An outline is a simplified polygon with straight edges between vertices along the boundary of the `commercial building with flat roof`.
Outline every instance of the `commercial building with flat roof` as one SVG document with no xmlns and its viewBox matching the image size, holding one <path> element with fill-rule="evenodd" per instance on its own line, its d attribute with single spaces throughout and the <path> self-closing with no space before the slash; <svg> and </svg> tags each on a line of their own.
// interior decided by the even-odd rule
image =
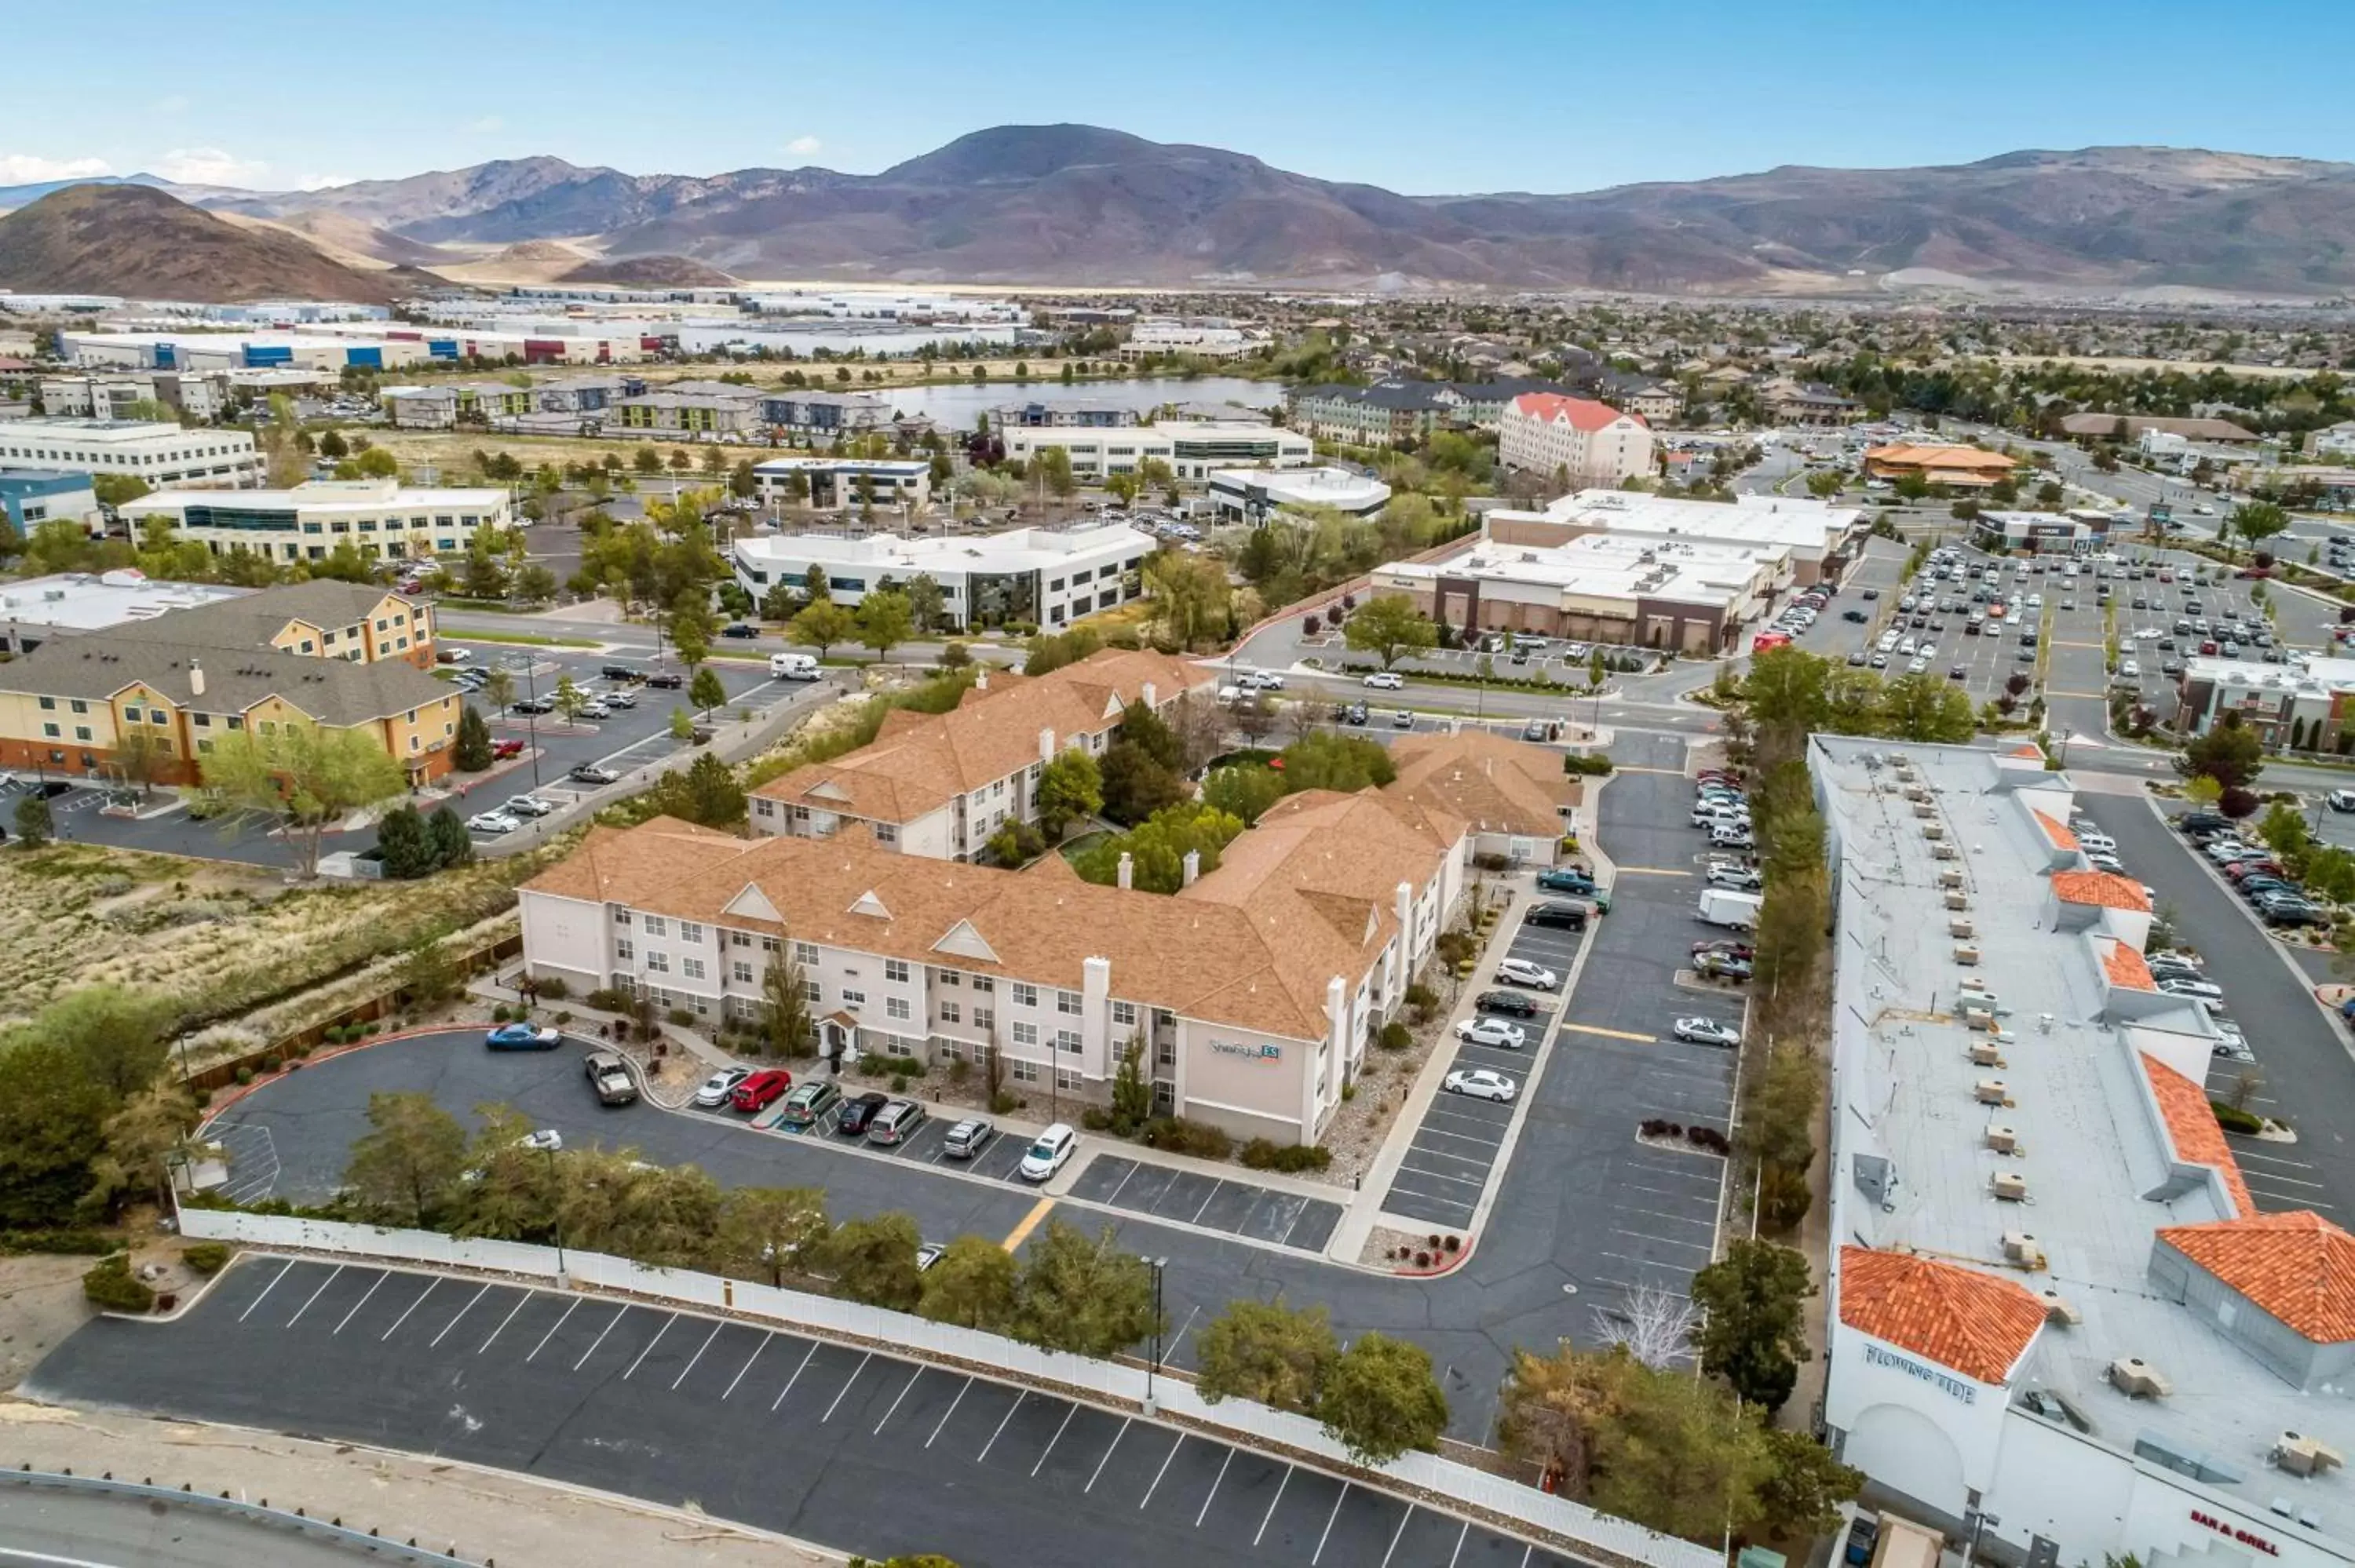
<svg viewBox="0 0 2355 1568">
<path fill-rule="evenodd" d="M 1347 469 L 1328 466 L 1281 471 L 1241 469 L 1212 471 L 1208 476 L 1209 501 L 1221 520 L 1263 524 L 1284 508 L 1335 510 L 1357 516 L 1369 516 L 1381 511 L 1391 496 L 1391 487 L 1381 480 Z"/>
<path fill-rule="evenodd" d="M 1587 534 L 1604 534 L 1626 538 L 1698 544 L 1741 550 L 1788 550 L 1792 581 L 1803 586 L 1840 577 L 1864 535 L 1865 519 L 1860 510 L 1834 506 L 1817 499 L 1743 494 L 1728 503 L 1668 498 L 1636 492 L 1590 488 L 1557 499 L 1537 513 L 1497 508 L 1484 514 L 1484 534 L 1499 546 L 1550 546 Z"/>
<path fill-rule="evenodd" d="M 21 539 L 48 520 L 72 521 L 92 534 L 103 531 L 103 517 L 88 473 L 0 466 L 0 523 Z"/>
<path fill-rule="evenodd" d="M 2170 723 L 2183 735 L 2204 735 L 2229 713 L 2259 736 L 2269 747 L 2295 745 L 2306 750 L 2333 750 L 2355 716 L 2355 659 L 2310 657 L 2301 665 L 2211 656 L 2188 657 L 2177 687 L 2177 705 Z"/>
<path fill-rule="evenodd" d="M 149 518 L 163 518 L 183 537 L 205 544 L 216 556 L 244 549 L 282 562 L 325 559 L 338 544 L 350 543 L 368 559 L 420 560 L 464 552 L 482 527 L 506 528 L 514 523 L 509 493 L 496 488 L 409 489 L 391 478 L 350 481 L 313 481 L 288 490 L 257 490 L 227 496 L 188 491 L 158 493 L 126 503 L 118 511 L 134 532 Z"/>
<path fill-rule="evenodd" d="M 2115 515 L 2126 516 L 2121 526 L 2133 526 L 2131 516 L 2087 509 L 2061 514 L 2033 511 L 1983 511 L 1972 521 L 1973 540 L 1980 548 L 1998 553 L 2023 552 L 2041 554 L 2094 554 L 2106 548 Z"/>
<path fill-rule="evenodd" d="M 0 465 L 58 469 L 139 478 L 152 487 L 233 488 L 259 483 L 265 466 L 250 432 L 210 429 L 185 429 L 176 423 L 64 418 L 30 418 L 0 423 Z"/>
<path fill-rule="evenodd" d="M 1055 628 L 1142 596 L 1141 567 L 1156 546 L 1150 536 L 1124 524 L 1107 524 L 1062 529 L 1020 528 L 994 535 L 910 537 L 883 532 L 857 537 L 818 534 L 740 536 L 732 545 L 736 577 L 758 599 L 776 582 L 800 586 L 813 564 L 826 568 L 835 602 L 851 606 L 885 582 L 902 585 L 918 574 L 929 576 L 942 590 L 946 614 L 956 623 L 993 627 L 1011 623 Z"/>
<path fill-rule="evenodd" d="M 1816 736 L 1808 761 L 1828 831 L 1836 912 L 1829 1121 L 1832 1252 L 1823 1418 L 1834 1450 L 1908 1513 L 2015 1561 L 2076 1563 L 2134 1559 L 2165 1568 L 2267 1559 L 2315 1568 L 2355 1560 L 2355 1488 L 2341 1465 L 2355 1435 L 2355 1239 L 2323 1214 L 2260 1211 L 2203 1088 L 2218 1036 L 2206 1003 L 2161 991 L 2144 954 L 2155 916 L 2140 884 L 2091 869 L 2072 824 L 2075 789 L 2026 744 L 2003 752 Z"/>
<path fill-rule="evenodd" d="M 753 471 L 760 500 L 770 504 L 805 504 L 823 508 L 868 503 L 884 510 L 922 507 L 931 499 L 931 466 L 922 459 L 867 459 L 820 457 L 773 458 L 756 464 Z"/>
<path fill-rule="evenodd" d="M 1146 460 L 1156 459 L 1167 463 L 1179 480 L 1200 482 L 1215 470 L 1260 465 L 1276 469 L 1304 468 L 1316 461 L 1314 440 L 1296 431 L 1245 422 L 1187 422 L 1156 426 L 1092 430 L 1060 428 L 1015 428 L 1000 432 L 1008 460 L 1026 462 L 1050 447 L 1060 447 L 1068 453 L 1074 476 L 1093 482 L 1113 473 L 1135 473 Z"/>
<path fill-rule="evenodd" d="M 63 573 L 0 583 L 0 645 L 12 653 L 26 652 L 54 637 L 109 630 L 118 626 L 149 620 L 170 612 L 246 596 L 250 590 L 219 585 L 150 579 L 136 569 L 123 568 L 99 574 Z"/>
</svg>

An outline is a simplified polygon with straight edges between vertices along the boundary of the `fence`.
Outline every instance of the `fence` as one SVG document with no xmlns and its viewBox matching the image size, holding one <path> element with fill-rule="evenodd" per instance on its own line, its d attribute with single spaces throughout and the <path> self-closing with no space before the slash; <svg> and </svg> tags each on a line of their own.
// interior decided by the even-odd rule
<svg viewBox="0 0 2355 1568">
<path fill-rule="evenodd" d="M 873 1342 L 1027 1382 L 1053 1385 L 1095 1400 L 1141 1406 L 1147 1375 L 1143 1368 L 1038 1350 L 995 1335 L 857 1303 L 689 1271 L 655 1267 L 604 1255 L 566 1249 L 561 1277 L 580 1287 L 622 1292 L 760 1319 L 833 1336 Z M 1412 1452 L 1382 1467 L 1361 1466 L 1309 1418 L 1232 1399 L 1211 1404 L 1182 1379 L 1163 1378 L 1155 1384 L 1159 1407 L 1169 1416 L 1246 1441 L 1291 1450 L 1337 1474 L 1378 1478 L 1394 1489 L 1421 1492 L 1561 1542 L 1597 1562 L 1649 1568 L 1724 1568 L 1720 1553 L 1435 1455 Z M 368 1256 L 549 1280 L 559 1278 L 556 1248 L 294 1217 L 187 1207 L 180 1213 L 181 1233 L 191 1238 Z"/>
<path fill-rule="evenodd" d="M 50 1489 L 144 1503 L 159 1513 L 174 1507 L 222 1515 L 261 1527 L 330 1542 L 355 1552 L 402 1563 L 425 1564 L 432 1568 L 474 1568 L 462 1558 L 286 1510 L 216 1495 L 142 1483 L 26 1469 L 0 1472 L 0 1480 L 29 1489 Z M 42 1560 L 63 1563 L 67 1559 L 50 1558 Z"/>
</svg>

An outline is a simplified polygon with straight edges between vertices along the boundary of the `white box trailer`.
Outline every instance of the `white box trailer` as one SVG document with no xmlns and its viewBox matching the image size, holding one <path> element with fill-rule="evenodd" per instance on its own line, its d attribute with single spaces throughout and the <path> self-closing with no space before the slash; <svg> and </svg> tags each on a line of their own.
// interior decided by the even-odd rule
<svg viewBox="0 0 2355 1568">
<path fill-rule="evenodd" d="M 1711 886 L 1700 892 L 1697 910 L 1698 917 L 1705 923 L 1745 930 L 1756 927 L 1763 895 Z"/>
</svg>

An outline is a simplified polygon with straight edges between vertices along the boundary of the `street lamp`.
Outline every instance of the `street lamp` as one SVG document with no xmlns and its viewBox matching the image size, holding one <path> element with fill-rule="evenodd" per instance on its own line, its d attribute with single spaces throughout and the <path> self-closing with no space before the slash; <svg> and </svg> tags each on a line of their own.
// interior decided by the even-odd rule
<svg viewBox="0 0 2355 1568">
<path fill-rule="evenodd" d="M 560 1194 L 557 1168 L 556 1152 L 553 1148 L 543 1145 L 540 1150 L 545 1158 L 549 1174 L 549 1196 L 557 1255 L 557 1273 L 560 1279 L 567 1272 L 561 1221 Z"/>
<path fill-rule="evenodd" d="M 532 655 L 525 654 L 527 694 L 530 703 L 527 715 L 530 741 L 535 792 L 540 786 L 539 760 L 540 755 L 537 743 L 536 661 Z"/>
<path fill-rule="evenodd" d="M 1147 1383 L 1145 1399 L 1145 1412 L 1150 1415 L 1156 1409 L 1155 1380 L 1161 1368 L 1164 1351 L 1163 1338 L 1166 1329 L 1166 1315 L 1164 1308 L 1164 1277 L 1168 1259 L 1163 1256 L 1146 1259 L 1152 1273 L 1154 1306 L 1151 1359 L 1148 1365 Z"/>
</svg>

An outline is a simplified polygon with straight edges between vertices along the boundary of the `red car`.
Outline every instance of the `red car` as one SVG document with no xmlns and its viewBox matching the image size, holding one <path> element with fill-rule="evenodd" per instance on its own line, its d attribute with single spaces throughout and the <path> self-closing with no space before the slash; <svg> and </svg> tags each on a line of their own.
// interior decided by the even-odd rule
<svg viewBox="0 0 2355 1568">
<path fill-rule="evenodd" d="M 740 1112 L 753 1113 L 763 1109 L 786 1093 L 793 1082 L 791 1074 L 783 1069 L 768 1069 L 755 1073 L 736 1086 L 730 1097 L 731 1105 Z"/>
<path fill-rule="evenodd" d="M 498 759 L 506 759 L 520 756 L 525 748 L 526 743 L 522 738 L 511 738 L 496 739 L 493 745 L 493 756 Z"/>
<path fill-rule="evenodd" d="M 2279 877 L 2286 874 L 2284 868 L 2272 858 L 2237 862 L 2224 868 L 2224 874 L 2236 884 L 2248 874 L 2260 874 Z"/>
<path fill-rule="evenodd" d="M 1697 959 L 1710 954 L 1748 961 L 1754 959 L 1754 949 L 1751 944 L 1729 939 L 1721 939 L 1692 944 L 1691 954 Z"/>
</svg>

